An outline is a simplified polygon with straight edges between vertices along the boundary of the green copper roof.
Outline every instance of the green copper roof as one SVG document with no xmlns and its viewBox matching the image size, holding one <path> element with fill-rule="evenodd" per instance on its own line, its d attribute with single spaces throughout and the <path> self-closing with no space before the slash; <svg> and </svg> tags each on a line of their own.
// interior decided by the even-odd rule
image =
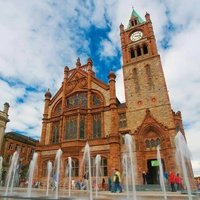
<svg viewBox="0 0 200 200">
<path fill-rule="evenodd" d="M 137 18 L 139 22 L 139 24 L 142 24 L 144 21 L 134 9 L 135 8 L 133 8 L 130 19 L 133 17 L 137 17 Z M 127 28 L 131 27 L 130 26 L 130 21 L 129 23 Z"/>
</svg>

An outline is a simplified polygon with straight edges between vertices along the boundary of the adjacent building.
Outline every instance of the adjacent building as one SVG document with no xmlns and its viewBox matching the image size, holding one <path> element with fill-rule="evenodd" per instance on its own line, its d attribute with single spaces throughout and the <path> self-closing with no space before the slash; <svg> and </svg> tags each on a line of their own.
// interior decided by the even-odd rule
<svg viewBox="0 0 200 200">
<path fill-rule="evenodd" d="M 81 165 L 85 146 L 88 141 L 90 148 L 91 154 L 92 176 L 95 171 L 94 160 L 97 154 L 101 155 L 102 176 L 107 177 L 112 176 L 114 167 L 122 171 L 122 157 L 124 150 L 124 137 L 127 133 L 131 135 L 135 144 L 134 153 L 137 163 L 136 170 L 136 184 L 142 184 L 142 171 L 148 172 L 148 183 L 153 184 L 158 184 L 158 167 L 156 163 L 156 146 L 160 145 L 162 161 L 165 171 L 180 171 L 180 167 L 176 164 L 175 151 L 176 151 L 174 139 L 179 130 L 185 136 L 180 110 L 176 112 L 172 110 L 160 57 L 157 47 L 150 14 L 146 12 L 144 21 L 133 8 L 127 29 L 122 23 L 120 26 L 121 50 L 122 50 L 124 83 L 125 91 L 125 103 L 121 103 L 116 96 L 116 77 L 115 73 L 111 71 L 108 75 L 108 84 L 103 82 L 96 77 L 94 72 L 92 59 L 88 59 L 87 63 L 81 64 L 79 57 L 73 69 L 66 67 L 64 69 L 64 78 L 61 86 L 53 97 L 49 91 L 46 92 L 42 126 L 41 141 L 37 147 L 37 151 L 39 155 L 39 166 L 38 177 L 41 182 L 45 183 L 47 168 L 47 163 L 50 159 L 54 163 L 56 152 L 59 148 L 63 151 L 62 157 L 63 169 L 61 172 L 61 177 L 65 176 L 65 171 L 68 161 L 68 157 L 72 157 L 72 175 L 74 179 L 79 179 L 83 177 L 83 166 Z M 188 170 L 191 176 L 193 175 L 191 164 L 188 162 Z M 64 179 L 61 178 L 61 185 Z"/>
<path fill-rule="evenodd" d="M 1 149 L 3 142 L 3 140 L 5 133 L 6 126 L 9 121 L 8 115 L 9 107 L 10 107 L 8 103 L 6 102 L 4 105 L 4 107 L 3 111 L 0 111 L 0 152 L 1 154 L 1 150 L 2 148 Z"/>
</svg>

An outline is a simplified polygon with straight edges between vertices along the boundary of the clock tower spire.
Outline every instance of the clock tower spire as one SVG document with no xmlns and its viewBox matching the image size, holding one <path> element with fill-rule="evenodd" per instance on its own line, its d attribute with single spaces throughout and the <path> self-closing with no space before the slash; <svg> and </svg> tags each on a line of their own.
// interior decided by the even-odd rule
<svg viewBox="0 0 200 200">
<path fill-rule="evenodd" d="M 126 29 L 122 23 L 120 26 L 120 31 L 121 43 L 123 62 L 123 68 L 125 91 L 125 95 L 127 110 L 131 117 L 126 119 L 134 121 L 134 129 L 141 125 L 143 119 L 147 109 L 151 110 L 151 113 L 157 115 L 157 113 L 165 112 L 168 116 L 173 114 L 171 112 L 171 107 L 161 62 L 158 52 L 154 33 L 150 15 L 149 13 L 145 13 L 145 20 L 142 19 L 137 12 L 133 9 Z M 160 121 L 164 124 L 167 123 L 165 119 L 161 117 Z M 135 114 L 140 116 L 140 120 L 135 117 Z M 169 125 L 170 122 L 165 125 Z"/>
<path fill-rule="evenodd" d="M 124 27 L 121 23 L 120 27 L 121 45 L 122 45 L 123 65 L 133 62 L 140 60 L 141 60 L 141 58 L 147 57 L 151 55 L 155 55 L 158 53 L 157 50 L 156 42 L 152 24 L 149 12 L 145 14 L 145 21 L 141 18 L 137 12 L 133 9 L 129 21 L 128 25 L 126 29 L 124 29 Z"/>
</svg>

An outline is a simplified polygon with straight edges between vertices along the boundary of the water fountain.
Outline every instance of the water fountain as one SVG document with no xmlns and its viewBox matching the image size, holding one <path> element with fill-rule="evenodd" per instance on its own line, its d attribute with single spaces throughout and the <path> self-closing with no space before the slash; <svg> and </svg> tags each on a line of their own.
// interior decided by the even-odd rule
<svg viewBox="0 0 200 200">
<path fill-rule="evenodd" d="M 37 166 L 38 153 L 36 152 L 34 152 L 33 157 L 30 163 L 28 173 L 28 180 L 27 195 L 29 197 L 31 197 L 32 188 L 33 182 L 33 178 L 36 172 Z"/>
<path fill-rule="evenodd" d="M 159 175 L 160 185 L 163 192 L 164 199 L 167 200 L 166 189 L 164 179 L 163 165 L 162 164 L 160 152 L 160 146 L 157 146 L 157 159 L 159 163 Z"/>
<path fill-rule="evenodd" d="M 128 173 L 129 175 L 128 168 L 128 157 L 126 153 L 124 154 L 123 155 L 122 163 L 123 169 L 123 174 L 125 178 L 126 182 L 125 180 L 126 192 L 127 199 L 131 198 L 130 197 L 129 186 L 129 180 Z"/>
<path fill-rule="evenodd" d="M 18 163 L 19 155 L 18 151 L 15 151 L 12 157 L 11 163 L 9 168 L 6 180 L 6 187 L 5 196 L 7 196 L 9 191 L 10 188 L 10 194 L 12 194 L 14 184 L 16 172 Z"/>
<path fill-rule="evenodd" d="M 190 153 L 188 148 L 184 137 L 182 133 L 179 131 L 175 137 L 175 141 L 177 157 L 178 163 L 180 163 L 182 168 L 183 175 L 187 190 L 188 194 L 188 199 L 191 200 L 192 200 L 192 195 L 190 183 L 186 166 L 186 161 L 189 161 L 190 163 Z"/>
<path fill-rule="evenodd" d="M 83 164 L 84 162 L 86 167 L 87 165 L 87 168 L 89 175 L 89 182 L 88 186 L 90 186 L 86 189 L 89 189 L 89 195 L 90 195 L 89 199 L 91 200 L 93 199 L 92 188 L 92 184 L 91 169 L 91 161 L 90 152 L 90 148 L 88 142 L 87 142 L 84 149 L 83 162 Z M 85 172 L 86 174 L 87 172 L 87 171 Z"/>
<path fill-rule="evenodd" d="M 68 195 L 70 198 L 71 194 L 71 184 L 72 180 L 71 182 L 72 172 L 72 158 L 70 157 L 68 157 L 68 163 L 67 167 L 68 171 L 67 169 L 68 173 L 68 191 L 69 193 Z"/>
<path fill-rule="evenodd" d="M 50 179 L 52 171 L 52 162 L 50 161 L 48 161 L 47 166 L 47 183 L 46 196 L 48 196 L 49 195 L 49 191 Z"/>
<path fill-rule="evenodd" d="M 101 157 L 98 153 L 98 155 L 96 155 L 95 159 L 96 173 L 96 189 L 95 187 L 96 191 L 96 198 L 98 195 L 98 189 L 99 191 L 98 184 L 98 178 L 100 177 L 101 173 L 101 167 L 100 169 L 101 163 Z"/>
<path fill-rule="evenodd" d="M 55 157 L 55 167 L 54 165 L 55 170 L 54 177 L 53 176 L 54 181 L 55 193 L 55 198 L 58 199 L 58 195 L 59 179 L 61 166 L 61 162 L 62 150 L 60 149 L 58 149 Z"/>
<path fill-rule="evenodd" d="M 133 152 L 134 144 L 132 138 L 132 136 L 128 134 L 126 134 L 124 138 L 125 142 L 125 144 L 127 151 L 127 164 L 129 164 L 130 162 L 129 168 L 130 166 L 130 170 L 127 170 L 127 176 L 130 177 L 131 177 L 132 191 L 132 198 L 135 200 L 137 199 L 136 196 L 135 179 L 135 171 L 134 166 L 136 166 L 136 164 L 134 158 Z M 126 188 L 128 187 L 130 186 L 126 186 Z"/>
</svg>

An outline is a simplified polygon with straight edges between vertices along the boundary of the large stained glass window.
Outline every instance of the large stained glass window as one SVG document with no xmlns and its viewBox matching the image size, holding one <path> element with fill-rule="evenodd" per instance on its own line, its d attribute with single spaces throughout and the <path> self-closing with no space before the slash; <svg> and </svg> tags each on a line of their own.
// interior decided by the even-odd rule
<svg viewBox="0 0 200 200">
<path fill-rule="evenodd" d="M 101 113 L 93 115 L 93 138 L 100 138 L 101 136 Z"/>
<path fill-rule="evenodd" d="M 67 106 L 67 108 L 71 108 L 78 107 L 86 108 L 87 106 L 87 93 L 83 92 L 79 93 L 77 93 L 67 98 L 66 102 Z"/>
<path fill-rule="evenodd" d="M 53 130 L 52 139 L 52 143 L 54 143 L 54 144 L 59 142 L 59 124 L 57 124 L 53 126 Z"/>
<path fill-rule="evenodd" d="M 66 140 L 77 139 L 77 116 L 71 116 L 67 118 L 66 125 L 66 131 L 65 138 Z"/>
</svg>

